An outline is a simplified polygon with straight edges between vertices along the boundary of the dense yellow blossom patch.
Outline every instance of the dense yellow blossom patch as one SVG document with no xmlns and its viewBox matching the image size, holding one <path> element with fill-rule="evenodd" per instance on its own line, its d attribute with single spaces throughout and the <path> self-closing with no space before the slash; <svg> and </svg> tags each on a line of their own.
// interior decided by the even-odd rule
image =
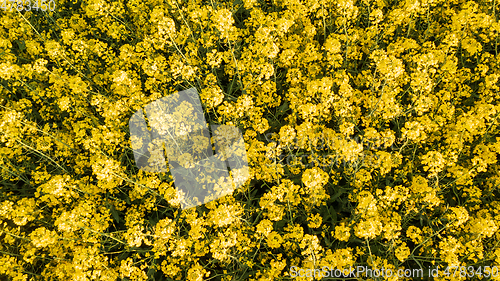
<svg viewBox="0 0 500 281">
<path fill-rule="evenodd" d="M 325 267 L 346 272 L 358 266 L 393 270 L 423 269 L 424 278 L 429 278 L 429 268 L 439 268 L 441 274 L 433 280 L 479 280 L 487 267 L 498 269 L 493 280 L 500 280 L 500 179 L 498 158 L 500 153 L 500 55 L 500 1 L 434 0 L 381 1 L 367 0 L 324 0 L 146 1 L 60 0 L 55 11 L 18 11 L 8 0 L 0 18 L 0 280 L 287 280 L 293 277 L 292 267 L 313 271 Z M 197 88 L 208 123 L 237 126 L 243 133 L 251 177 L 232 194 L 184 211 L 171 174 L 139 171 L 135 164 L 128 122 L 133 113 L 159 98 L 190 88 Z M 373 277 L 359 276 L 359 280 L 413 280 L 413 277 Z M 184 104 L 175 118 L 189 120 L 191 107 Z M 180 155 L 182 166 L 189 167 L 194 160 Z M 314 280 L 320 276 L 299 276 L 296 280 Z M 460 268 L 455 274 L 443 274 L 452 266 Z"/>
</svg>

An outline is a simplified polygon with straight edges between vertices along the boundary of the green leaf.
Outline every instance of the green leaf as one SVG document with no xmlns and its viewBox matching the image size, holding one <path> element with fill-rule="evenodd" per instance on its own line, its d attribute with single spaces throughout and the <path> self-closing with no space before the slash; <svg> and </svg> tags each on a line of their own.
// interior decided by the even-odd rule
<svg viewBox="0 0 500 281">
<path fill-rule="evenodd" d="M 343 193 L 344 195 L 344 190 L 341 188 L 339 188 L 335 194 L 336 195 L 334 195 L 331 197 L 330 198 L 328 201 L 331 202 L 335 202 L 337 198 L 339 198 Z"/>
<path fill-rule="evenodd" d="M 278 117 L 282 116 L 289 108 L 289 104 L 288 101 L 284 101 L 286 102 L 282 104 L 278 109 L 276 115 Z"/>
<path fill-rule="evenodd" d="M 16 41 L 16 42 L 18 46 L 20 51 L 24 51 L 26 48 L 25 41 L 17 40 Z"/>
<path fill-rule="evenodd" d="M 112 204 L 110 204 L 110 208 L 112 215 L 114 219 L 117 223 L 120 223 L 120 218 L 118 213 L 115 208 Z"/>
</svg>

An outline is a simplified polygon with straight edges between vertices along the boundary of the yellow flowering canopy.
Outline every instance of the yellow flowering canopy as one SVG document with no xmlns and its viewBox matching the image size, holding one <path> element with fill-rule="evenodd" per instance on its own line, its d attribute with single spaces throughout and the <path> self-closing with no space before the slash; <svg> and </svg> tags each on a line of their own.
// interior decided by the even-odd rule
<svg viewBox="0 0 500 281">
<path fill-rule="evenodd" d="M 0 280 L 318 280 L 325 277 L 376 280 L 500 280 L 500 128 L 500 0 L 268 0 L 200 1 L 13 0 L 0 2 Z M 171 111 L 162 104 L 184 91 L 197 91 L 196 101 L 176 101 Z M 224 167 L 243 154 L 248 160 L 218 174 L 207 172 L 226 160 Z M 212 197 L 187 193 L 197 183 L 201 194 L 213 192 Z"/>
</svg>

